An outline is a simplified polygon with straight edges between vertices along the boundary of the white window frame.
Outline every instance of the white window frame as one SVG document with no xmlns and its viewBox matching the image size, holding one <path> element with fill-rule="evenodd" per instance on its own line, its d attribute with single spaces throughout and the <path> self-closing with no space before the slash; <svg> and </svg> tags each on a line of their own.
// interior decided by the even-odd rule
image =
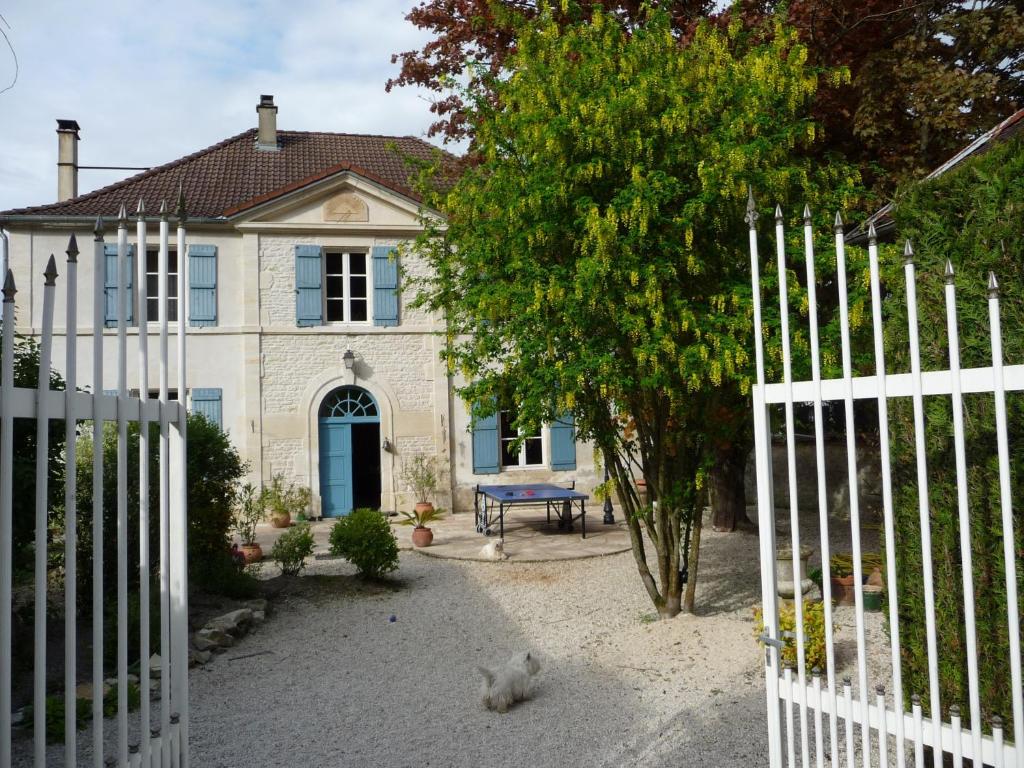
<svg viewBox="0 0 1024 768">
<path fill-rule="evenodd" d="M 509 413 L 511 409 L 501 409 L 498 414 L 499 465 L 500 471 L 516 471 L 529 470 L 548 467 L 549 463 L 548 429 L 543 425 L 539 430 L 539 434 L 532 439 L 540 439 L 541 447 L 541 459 L 539 463 L 531 464 L 526 463 L 526 454 L 525 445 L 517 454 L 518 464 L 503 464 L 503 450 L 504 443 L 513 441 L 524 435 L 524 430 L 520 428 L 515 437 L 503 435 L 502 426 L 502 414 Z"/>
<path fill-rule="evenodd" d="M 372 261 L 370 249 L 356 248 L 333 248 L 329 247 L 323 249 L 322 267 L 323 322 L 328 325 L 345 325 L 368 326 L 373 324 L 373 308 Z M 341 301 L 343 308 L 343 320 L 328 320 L 328 314 L 329 301 L 339 301 L 328 297 L 328 256 L 342 256 L 344 296 Z M 364 256 L 364 264 L 365 274 L 355 276 L 360 277 L 365 276 L 366 284 L 366 320 L 351 320 L 351 303 L 352 299 L 351 282 L 352 275 L 350 258 L 354 253 Z"/>
<path fill-rule="evenodd" d="M 177 271 L 181 266 L 176 257 L 176 248 L 168 248 L 168 294 L 172 285 L 177 289 Z M 159 247 L 146 247 L 146 268 L 145 273 L 147 280 L 147 301 L 159 302 L 159 294 L 153 295 L 148 294 L 148 277 L 153 275 L 159 278 L 159 271 L 150 272 L 148 268 L 149 253 L 156 253 L 159 260 Z M 168 310 L 173 302 L 176 314 L 181 308 L 181 297 L 172 297 L 168 296 Z M 149 316 L 147 303 L 147 326 L 159 326 L 159 314 Z M 176 272 L 170 272 L 170 258 L 173 253 L 175 257 Z M 172 319 L 170 311 L 168 312 L 168 323 L 177 323 L 177 313 Z M 139 309 L 137 306 L 133 325 L 138 326 Z M 187 280 L 185 290 L 189 289 Z M 137 297 L 139 292 L 133 291 Z M 139 304 L 137 298 L 134 303 Z"/>
</svg>

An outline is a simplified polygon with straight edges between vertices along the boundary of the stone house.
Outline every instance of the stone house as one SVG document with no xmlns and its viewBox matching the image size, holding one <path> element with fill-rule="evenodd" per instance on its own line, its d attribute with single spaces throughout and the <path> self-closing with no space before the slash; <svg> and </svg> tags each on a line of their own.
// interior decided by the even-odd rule
<svg viewBox="0 0 1024 768">
<path fill-rule="evenodd" d="M 440 357 L 442 319 L 411 307 L 403 282 L 426 267 L 413 253 L 395 250 L 421 233 L 421 200 L 410 183 L 411 169 L 403 155 L 426 160 L 438 150 L 416 138 L 278 130 L 274 98 L 264 95 L 257 108 L 259 126 L 207 148 L 90 193 L 77 195 L 79 124 L 58 120 L 58 203 L 0 212 L 0 236 L 17 284 L 31 295 L 19 297 L 18 332 L 38 335 L 42 309 L 34 288 L 50 254 L 62 254 L 73 231 L 82 247 L 91 242 L 97 217 L 103 217 L 107 256 L 96 265 L 87 247 L 79 258 L 79 381 L 90 381 L 93 308 L 88 298 L 97 268 L 103 270 L 108 296 L 116 286 L 116 225 L 122 204 L 130 210 L 129 241 L 133 243 L 137 203 L 145 202 L 147 272 L 155 272 L 161 202 L 172 208 L 182 186 L 188 209 L 188 289 L 180 308 L 187 313 L 190 392 L 172 393 L 223 426 L 250 467 L 252 481 L 265 484 L 277 473 L 313 489 L 314 513 L 333 517 L 357 506 L 408 509 L 413 499 L 399 477 L 403 460 L 420 453 L 437 457 L 440 480 L 437 504 L 458 510 L 472 508 L 474 487 L 479 482 L 577 481 L 584 490 L 597 482 L 591 449 L 577 444 L 571 424 L 558 424 L 526 439 L 523 450 L 512 452 L 508 414 L 471 425 L 467 407 L 460 401 Z M 53 358 L 58 369 L 64 353 L 64 297 L 58 280 Z M 105 344 L 107 387 L 114 387 L 114 344 Z M 128 350 L 134 349 L 140 307 L 132 306 Z M 129 354 L 128 382 L 138 382 L 136 355 Z M 176 275 L 178 262 L 172 236 L 169 272 Z M 156 383 L 156 355 L 150 355 L 149 381 Z M 174 317 L 182 297 L 172 296 L 170 311 Z M 112 301 L 105 323 L 117 325 Z M 155 296 L 156 275 L 146 278 Z"/>
</svg>

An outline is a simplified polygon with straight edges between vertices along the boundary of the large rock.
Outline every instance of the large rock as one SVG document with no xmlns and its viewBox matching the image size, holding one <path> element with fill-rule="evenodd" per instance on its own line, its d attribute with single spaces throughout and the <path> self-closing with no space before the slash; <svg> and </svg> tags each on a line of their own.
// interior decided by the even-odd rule
<svg viewBox="0 0 1024 768">
<path fill-rule="evenodd" d="M 253 610 L 253 618 L 252 620 L 254 625 L 258 625 L 262 624 L 265 620 L 265 612 L 261 610 Z"/>
<path fill-rule="evenodd" d="M 150 678 L 157 678 L 161 676 L 162 672 L 162 660 L 160 654 L 153 654 L 150 658 L 149 662 L 150 666 Z"/>
<path fill-rule="evenodd" d="M 253 610 L 250 608 L 241 608 L 210 620 L 205 626 L 205 628 L 220 630 L 236 637 L 245 634 L 246 631 L 253 618 Z"/>
<path fill-rule="evenodd" d="M 268 603 L 266 599 L 260 598 L 246 601 L 246 605 L 255 612 L 258 611 L 266 612 Z"/>
<path fill-rule="evenodd" d="M 209 651 L 216 647 L 217 643 L 204 636 L 199 633 L 193 634 L 192 643 L 195 649 L 199 651 Z"/>
<path fill-rule="evenodd" d="M 189 655 L 189 666 L 192 667 L 205 664 L 209 661 L 212 655 L 210 651 L 206 650 L 190 650 Z"/>
<path fill-rule="evenodd" d="M 211 650 L 234 646 L 234 639 L 226 630 L 206 626 L 198 631 L 197 636 L 209 641 L 213 644 Z"/>
</svg>

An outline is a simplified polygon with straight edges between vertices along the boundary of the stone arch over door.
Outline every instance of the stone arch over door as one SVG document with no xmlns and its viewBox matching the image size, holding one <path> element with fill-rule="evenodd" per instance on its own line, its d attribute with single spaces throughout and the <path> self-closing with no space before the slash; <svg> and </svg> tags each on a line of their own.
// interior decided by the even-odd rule
<svg viewBox="0 0 1024 768">
<path fill-rule="evenodd" d="M 306 404 L 307 434 L 305 450 L 306 471 L 313 496 L 313 507 L 317 515 L 323 515 L 322 499 L 320 495 L 321 481 L 319 464 L 320 446 L 319 412 L 322 404 L 332 391 L 344 386 L 354 386 L 366 391 L 373 399 L 377 406 L 380 429 L 377 448 L 380 452 L 381 508 L 390 510 L 395 508 L 395 469 L 394 454 L 382 448 L 385 438 L 392 446 L 395 441 L 394 427 L 395 397 L 389 388 L 377 381 L 356 379 L 356 376 L 328 372 L 308 382 L 303 398 Z"/>
</svg>

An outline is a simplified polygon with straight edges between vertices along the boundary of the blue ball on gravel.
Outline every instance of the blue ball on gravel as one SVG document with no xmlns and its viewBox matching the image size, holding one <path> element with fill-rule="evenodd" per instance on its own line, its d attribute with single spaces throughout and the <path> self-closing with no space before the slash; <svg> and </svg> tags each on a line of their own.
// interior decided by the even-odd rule
<svg viewBox="0 0 1024 768">
<path fill-rule="evenodd" d="M 389 622 L 391 623 L 395 623 L 397 621 L 397 617 L 395 615 L 391 615 L 389 618 Z"/>
</svg>

